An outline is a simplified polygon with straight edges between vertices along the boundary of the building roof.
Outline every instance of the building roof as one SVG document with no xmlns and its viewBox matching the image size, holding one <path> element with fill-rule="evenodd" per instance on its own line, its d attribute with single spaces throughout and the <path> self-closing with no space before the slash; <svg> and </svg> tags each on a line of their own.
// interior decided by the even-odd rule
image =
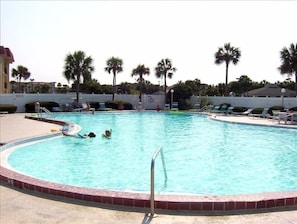
<svg viewBox="0 0 297 224">
<path fill-rule="evenodd" d="M 286 88 L 284 93 L 281 92 L 282 88 L 281 88 L 275 84 L 269 84 L 261 88 L 252 90 L 245 93 L 244 95 L 249 96 L 266 97 L 266 96 L 273 97 L 281 97 L 282 95 L 286 97 L 295 97 L 297 92 L 287 89 Z"/>
<path fill-rule="evenodd" d="M 3 47 L 5 46 L 0 46 L 0 55 L 9 60 L 11 64 L 13 61 L 14 63 L 14 57 L 12 53 L 9 48 Z"/>
</svg>

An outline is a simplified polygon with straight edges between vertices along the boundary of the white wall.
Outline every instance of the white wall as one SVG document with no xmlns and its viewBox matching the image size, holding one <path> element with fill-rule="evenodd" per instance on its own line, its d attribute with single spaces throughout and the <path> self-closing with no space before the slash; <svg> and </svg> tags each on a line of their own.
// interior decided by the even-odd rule
<svg viewBox="0 0 297 224">
<path fill-rule="evenodd" d="M 71 103 L 76 97 L 76 93 L 58 94 L 36 94 L 18 93 L 13 94 L 0 94 L 0 104 L 12 104 L 17 106 L 17 112 L 25 112 L 25 104 L 32 102 L 47 101 L 52 101 L 58 103 L 62 105 L 66 103 Z M 162 109 L 164 105 L 164 95 L 150 95 L 142 94 L 142 104 L 143 108 L 149 110 L 156 109 L 158 104 Z M 104 102 L 112 100 L 112 94 L 79 94 L 80 102 Z M 115 94 L 115 100 L 121 100 L 132 104 L 133 108 L 137 108 L 138 103 L 139 99 L 139 95 Z"/>
<path fill-rule="evenodd" d="M 219 105 L 224 103 L 228 103 L 235 107 L 238 106 L 242 106 L 252 108 L 263 107 L 282 106 L 282 102 L 285 108 L 297 107 L 297 97 L 293 97 L 289 98 L 287 97 L 283 98 L 277 97 L 278 98 L 270 97 L 236 97 L 202 96 L 191 96 L 190 103 L 194 104 L 199 102 L 199 98 L 207 99 L 214 105 Z M 15 93 L 16 94 L 0 94 L 0 104 L 12 104 L 17 106 L 17 112 L 25 112 L 25 104 L 30 102 L 45 101 L 53 101 L 58 103 L 61 105 L 67 103 L 71 103 L 76 96 L 76 93 L 58 94 L 29 94 L 23 93 L 19 94 Z M 161 109 L 164 108 L 164 95 L 148 95 L 144 94 L 142 100 L 142 105 L 144 109 L 151 110 L 156 109 L 157 105 L 159 105 Z M 112 100 L 112 94 L 80 94 L 80 102 L 103 102 Z M 115 100 L 121 100 L 132 104 L 133 108 L 137 108 L 139 97 L 138 99 L 138 95 L 115 94 Z"/>
<path fill-rule="evenodd" d="M 237 97 L 209 96 L 192 96 L 191 99 L 191 103 L 193 104 L 199 102 L 199 98 L 202 98 L 207 99 L 214 105 L 219 105 L 225 103 L 227 103 L 234 107 L 239 106 L 251 108 L 260 108 L 276 106 L 282 106 L 282 105 L 286 108 L 297 107 L 297 97 L 283 97 L 285 98 L 277 97 Z"/>
</svg>

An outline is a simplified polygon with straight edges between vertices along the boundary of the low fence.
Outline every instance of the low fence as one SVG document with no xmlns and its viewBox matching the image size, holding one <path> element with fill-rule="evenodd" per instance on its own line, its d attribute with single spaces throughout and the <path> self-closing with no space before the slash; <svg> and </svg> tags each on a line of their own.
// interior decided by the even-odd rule
<svg viewBox="0 0 297 224">
<path fill-rule="evenodd" d="M 196 97 L 198 96 L 194 96 L 191 98 L 191 102 L 201 102 L 201 100 L 206 100 L 210 102 L 214 105 L 219 105 L 224 103 L 228 103 L 234 107 L 241 106 L 241 107 L 256 108 L 263 108 L 267 107 L 268 108 L 274 106 L 283 106 L 284 108 L 288 108 L 297 107 L 297 97 L 237 97 L 229 96 L 231 97 L 212 96 L 210 97 L 206 96 Z"/>
<path fill-rule="evenodd" d="M 193 104 L 201 102 L 201 101 L 208 102 L 213 105 L 219 105 L 225 103 L 227 103 L 235 107 L 238 106 L 242 106 L 251 108 L 266 107 L 279 106 L 283 106 L 286 108 L 297 107 L 297 97 L 235 97 L 231 96 L 226 97 L 218 96 L 192 96 L 188 102 L 189 103 Z M 14 94 L 0 94 L 0 104 L 12 104 L 17 106 L 17 112 L 25 112 L 25 104 L 32 102 L 49 101 L 53 101 L 58 103 L 62 106 L 63 104 L 70 103 L 76 98 L 76 93 L 58 94 L 32 94 L 22 93 L 18 94 L 16 93 Z M 154 95 L 142 94 L 142 107 L 147 110 L 152 110 L 156 109 L 159 104 L 160 109 L 164 109 L 165 102 L 164 95 Z M 80 102 L 104 102 L 112 100 L 112 94 L 80 94 Z M 115 100 L 121 100 L 132 104 L 133 108 L 137 108 L 139 100 L 139 95 L 123 94 L 115 94 Z"/>
<path fill-rule="evenodd" d="M 61 106 L 67 103 L 72 103 L 75 98 L 76 100 L 76 93 L 58 94 L 37 94 L 17 93 L 14 94 L 0 94 L 0 104 L 11 104 L 17 106 L 17 112 L 25 112 L 25 104 L 33 102 L 51 101 L 60 104 Z M 150 110 L 156 109 L 158 105 L 162 109 L 164 105 L 164 95 L 146 95 L 146 94 L 142 96 L 142 108 Z M 82 94 L 82 92 L 79 96 L 79 102 L 104 102 L 112 100 L 112 94 Z M 139 95 L 121 94 L 115 94 L 115 100 L 128 102 L 132 104 L 133 108 L 137 108 L 139 101 Z"/>
</svg>

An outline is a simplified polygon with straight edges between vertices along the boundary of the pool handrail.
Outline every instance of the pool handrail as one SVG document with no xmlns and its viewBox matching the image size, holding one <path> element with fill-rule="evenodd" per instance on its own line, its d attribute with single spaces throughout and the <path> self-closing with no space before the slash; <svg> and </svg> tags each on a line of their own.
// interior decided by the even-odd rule
<svg viewBox="0 0 297 224">
<path fill-rule="evenodd" d="M 161 155 L 163 167 L 165 178 L 165 182 L 167 182 L 167 173 L 164 159 L 164 155 L 163 152 L 162 147 L 159 147 L 155 152 L 152 158 L 151 163 L 151 185 L 150 202 L 151 211 L 150 215 L 151 217 L 155 217 L 155 213 L 154 196 L 154 172 L 155 160 L 159 153 L 161 152 Z"/>
<path fill-rule="evenodd" d="M 53 117 L 54 117 L 53 113 L 46 108 L 44 107 L 39 107 L 38 114 L 37 112 L 38 117 L 42 117 L 43 114 L 49 115 Z"/>
</svg>

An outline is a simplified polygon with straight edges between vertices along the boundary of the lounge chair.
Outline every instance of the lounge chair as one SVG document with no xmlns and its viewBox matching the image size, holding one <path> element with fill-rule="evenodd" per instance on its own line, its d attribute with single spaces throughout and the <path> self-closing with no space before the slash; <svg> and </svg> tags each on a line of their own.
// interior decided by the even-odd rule
<svg viewBox="0 0 297 224">
<path fill-rule="evenodd" d="M 287 112 L 279 112 L 278 117 L 278 123 L 280 124 L 282 120 L 285 124 L 287 124 L 288 119 L 289 121 L 289 116 Z"/>
<path fill-rule="evenodd" d="M 201 108 L 199 103 L 195 103 L 197 104 L 194 104 L 193 108 L 188 111 L 192 111 L 196 112 L 200 111 Z"/>
<path fill-rule="evenodd" d="M 52 107 L 52 111 L 55 112 L 62 112 L 62 109 L 59 107 Z"/>
<path fill-rule="evenodd" d="M 173 111 L 177 111 L 178 109 L 178 102 L 173 102 L 172 105 L 171 110 Z"/>
<path fill-rule="evenodd" d="M 214 106 L 210 111 L 212 113 L 216 113 L 220 112 L 220 106 L 218 105 Z"/>
<path fill-rule="evenodd" d="M 227 111 L 228 106 L 226 105 L 222 105 L 218 112 L 221 113 L 226 113 Z"/>
<path fill-rule="evenodd" d="M 73 112 L 78 112 L 87 111 L 93 113 L 95 112 L 95 108 L 91 108 L 90 105 L 89 107 L 87 103 L 82 103 L 82 107 L 80 108 L 73 109 Z"/>
<path fill-rule="evenodd" d="M 62 111 L 64 112 L 68 112 L 72 111 L 70 104 L 71 103 L 64 103 L 66 104 L 62 104 L 61 107 Z"/>
<path fill-rule="evenodd" d="M 291 122 L 289 123 L 294 124 L 297 119 L 297 113 L 290 113 L 283 111 L 285 112 L 277 111 L 273 111 L 273 118 L 274 120 L 278 120 L 279 125 L 280 124 L 282 120 L 285 123 L 283 124 L 287 124 L 287 122 Z"/>
<path fill-rule="evenodd" d="M 218 106 L 214 106 L 211 110 L 210 112 L 215 113 L 227 113 L 227 110 L 228 106 L 226 105 L 221 105 L 223 106 L 216 105 Z"/>
<path fill-rule="evenodd" d="M 225 113 L 228 114 L 232 114 L 233 112 L 234 107 L 228 107 Z"/>
<path fill-rule="evenodd" d="M 170 109 L 170 105 L 169 104 L 165 104 L 164 106 L 164 110 L 169 110 Z"/>
<path fill-rule="evenodd" d="M 249 113 L 248 116 L 253 117 L 259 117 L 266 118 L 271 115 L 269 114 L 268 113 L 269 108 L 264 108 L 261 114 L 259 114 Z"/>
<path fill-rule="evenodd" d="M 249 115 L 253 110 L 253 108 L 250 108 L 245 111 L 243 112 L 233 112 L 230 114 L 237 115 Z"/>
<path fill-rule="evenodd" d="M 105 111 L 106 110 L 105 103 L 104 102 L 100 102 L 99 105 L 99 111 Z"/>
<path fill-rule="evenodd" d="M 276 120 L 278 120 L 278 117 L 280 110 L 272 110 L 272 115 L 267 118 L 270 118 Z"/>
<path fill-rule="evenodd" d="M 288 113 L 288 117 L 289 121 L 291 121 L 292 124 L 297 124 L 297 112 L 292 112 L 294 113 Z"/>
<path fill-rule="evenodd" d="M 97 110 L 102 111 L 108 111 L 113 109 L 111 108 L 106 108 L 105 103 L 104 102 L 100 102 L 99 105 L 99 109 Z"/>
</svg>

